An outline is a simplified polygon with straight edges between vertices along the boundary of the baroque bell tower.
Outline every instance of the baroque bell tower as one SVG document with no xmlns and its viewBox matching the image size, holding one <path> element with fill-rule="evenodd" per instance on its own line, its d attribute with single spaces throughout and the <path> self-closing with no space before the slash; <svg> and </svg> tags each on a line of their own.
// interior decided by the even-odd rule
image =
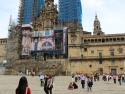
<svg viewBox="0 0 125 94">
<path fill-rule="evenodd" d="M 42 8 L 41 6 L 40 15 L 40 17 L 34 17 L 33 20 L 33 27 L 35 31 L 38 30 L 38 31 L 51 30 L 58 25 L 58 16 L 57 5 L 54 5 L 54 0 L 45 0 L 45 4 Z"/>
<path fill-rule="evenodd" d="M 103 35 L 104 33 L 103 31 L 102 33 L 100 21 L 98 20 L 97 15 L 96 13 L 94 23 L 94 27 L 93 34 L 96 35 Z"/>
</svg>

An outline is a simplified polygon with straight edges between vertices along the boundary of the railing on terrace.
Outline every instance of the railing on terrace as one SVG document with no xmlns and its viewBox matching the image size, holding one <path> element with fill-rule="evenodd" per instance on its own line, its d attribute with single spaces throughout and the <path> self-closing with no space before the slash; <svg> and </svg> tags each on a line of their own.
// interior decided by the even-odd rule
<svg viewBox="0 0 125 94">
<path fill-rule="evenodd" d="M 125 59 L 125 55 L 115 55 L 113 56 L 101 56 L 103 57 L 95 56 L 90 56 L 78 57 L 70 57 L 68 58 L 73 60 L 74 59 L 111 59 L 109 58 L 114 59 L 116 58 L 117 60 L 118 58 L 121 59 Z"/>
</svg>

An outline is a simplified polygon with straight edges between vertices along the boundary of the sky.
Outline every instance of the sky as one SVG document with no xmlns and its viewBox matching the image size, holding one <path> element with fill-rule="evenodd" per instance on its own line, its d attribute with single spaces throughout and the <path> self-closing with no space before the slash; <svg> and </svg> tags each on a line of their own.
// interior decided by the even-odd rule
<svg viewBox="0 0 125 94">
<path fill-rule="evenodd" d="M 93 25 L 95 17 L 95 13 L 97 13 L 98 18 L 101 24 L 102 31 L 106 33 L 104 34 L 110 34 L 125 33 L 125 0 L 81 0 L 82 4 L 82 22 L 83 30 L 90 32 L 93 32 Z M 7 38 L 8 36 L 8 27 L 9 23 L 10 15 L 12 15 L 12 18 L 16 20 L 18 17 L 18 12 L 20 0 L 2 0 L 2 2 L 0 2 L 0 7 L 1 5 L 0 12 L 0 38 Z M 55 3 L 58 4 L 58 0 L 55 0 Z"/>
</svg>

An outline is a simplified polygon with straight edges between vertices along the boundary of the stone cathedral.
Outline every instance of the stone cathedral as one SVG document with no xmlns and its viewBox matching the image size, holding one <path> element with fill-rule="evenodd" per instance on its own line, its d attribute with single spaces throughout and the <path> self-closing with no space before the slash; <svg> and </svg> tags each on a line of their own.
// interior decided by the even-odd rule
<svg viewBox="0 0 125 94">
<path fill-rule="evenodd" d="M 35 72 L 37 76 L 41 72 L 44 74 L 49 73 L 47 74 L 64 75 L 70 75 L 73 73 L 82 73 L 87 74 L 94 73 L 92 74 L 98 73 L 101 75 L 105 73 L 109 73 L 118 74 L 124 72 L 125 60 L 125 34 L 105 34 L 105 32 L 103 32 L 101 28 L 101 24 L 96 14 L 95 17 L 93 28 L 93 33 L 83 30 L 82 26 L 76 21 L 71 22 L 67 23 L 59 23 L 58 13 L 57 9 L 57 5 L 54 5 L 54 1 L 52 0 L 46 0 L 45 3 L 44 7 L 41 8 L 39 17 L 35 16 L 33 16 L 33 20 L 31 24 L 30 25 L 24 24 L 18 24 L 18 25 L 14 27 L 16 31 L 12 30 L 9 37 L 8 36 L 7 53 L 7 61 L 8 61 L 5 65 L 6 69 L 4 74 L 9 74 L 16 75 L 20 72 L 22 72 L 27 75 L 28 75 L 29 72 Z"/>
</svg>

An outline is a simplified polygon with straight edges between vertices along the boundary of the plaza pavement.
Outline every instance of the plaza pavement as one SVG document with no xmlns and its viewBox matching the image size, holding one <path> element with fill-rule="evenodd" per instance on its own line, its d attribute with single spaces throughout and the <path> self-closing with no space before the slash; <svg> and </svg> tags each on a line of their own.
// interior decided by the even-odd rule
<svg viewBox="0 0 125 94">
<path fill-rule="evenodd" d="M 108 84 L 105 82 L 101 80 L 96 82 L 94 82 L 94 84 L 92 88 L 93 89 L 92 92 L 87 92 L 87 87 L 86 85 L 84 90 L 83 88 L 82 90 L 81 85 L 79 80 L 77 83 L 79 87 L 77 90 L 68 90 L 67 88 L 69 84 L 71 81 L 71 77 L 69 76 L 56 76 L 55 81 L 55 85 L 53 89 L 53 94 L 125 94 L 125 83 L 122 83 L 121 87 L 118 83 L 118 81 L 116 85 L 115 83 L 114 85 L 113 80 Z M 21 76 L 14 76 L 4 75 L 0 75 L 0 94 L 15 94 L 15 90 L 18 85 L 19 80 Z M 27 76 L 29 86 L 31 89 L 32 94 L 45 94 L 43 89 L 44 88 L 40 86 L 40 81 L 38 76 L 32 77 L 31 76 Z"/>
</svg>

